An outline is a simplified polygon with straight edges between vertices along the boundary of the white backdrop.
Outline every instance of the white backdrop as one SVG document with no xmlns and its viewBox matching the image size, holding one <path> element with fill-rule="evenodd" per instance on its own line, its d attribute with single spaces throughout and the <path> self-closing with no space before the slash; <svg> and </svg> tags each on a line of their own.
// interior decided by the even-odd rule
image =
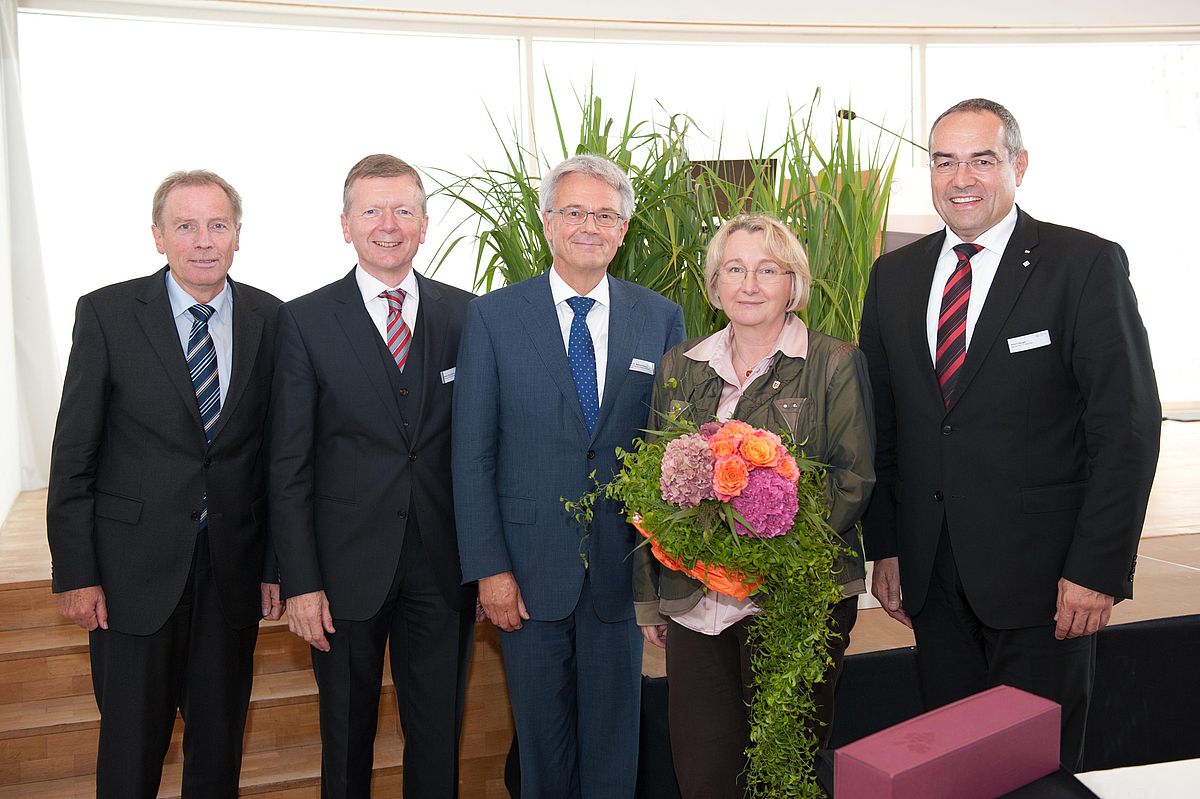
<svg viewBox="0 0 1200 799">
<path fill-rule="evenodd" d="M 773 115 L 822 86 L 831 109 L 849 103 L 864 116 L 922 137 L 928 114 L 963 96 L 989 93 L 1010 105 L 1024 125 L 1034 161 L 1018 200 L 1036 215 L 1093 230 L 1126 243 L 1152 338 L 1165 400 L 1200 400 L 1200 357 L 1183 349 L 1197 331 L 1181 303 L 1196 295 L 1196 268 L 1168 273 L 1157 231 L 1187 225 L 1200 120 L 1196 83 L 1199 28 L 1192 0 L 1015 2 L 983 9 L 859 0 L 822 8 L 782 1 L 673 3 L 618 1 L 565 13 L 560 2 L 473 0 L 283 4 L 178 0 L 21 0 L 20 28 L 25 111 L 40 228 L 27 198 L 0 216 L 0 315 L 14 323 L 0 325 L 0 513 L 19 487 L 34 488 L 44 479 L 49 430 L 59 384 L 58 359 L 65 361 L 75 297 L 99 285 L 148 273 L 162 263 L 149 236 L 149 198 L 158 181 L 172 169 L 208 167 L 230 179 L 246 198 L 245 228 L 232 275 L 289 299 L 335 278 L 354 262 L 337 223 L 341 185 L 347 167 L 367 152 L 390 151 L 418 165 L 462 172 L 499 154 L 486 110 L 505 128 L 527 129 L 530 113 L 544 136 L 549 118 L 543 70 L 550 75 L 561 104 L 593 74 L 610 107 L 636 82 L 641 112 L 658 102 L 694 114 L 709 131 L 723 130 L 727 157 Z M 894 214 L 923 214 L 928 207 L 922 174 L 908 165 L 896 187 Z M 21 189 L 26 160 L 6 133 L 2 204 Z M 20 127 L 14 53 L 5 39 L 5 128 Z M 435 199 L 429 238 L 417 266 L 460 218 Z M 464 252 L 438 276 L 459 285 L 470 285 L 470 264 Z M 103 11 L 181 18 L 176 21 L 87 17 Z M 947 42 L 957 29 L 972 41 L 964 52 Z M 47 276 L 41 279 L 35 238 L 40 229 Z M 0 0 L 10 38 L 14 0 Z M 24 247 L 18 270 L 4 259 Z M 1092 44 L 1055 44 L 1082 36 Z M 1147 44 L 1111 45 L 1122 38 Z"/>
</svg>

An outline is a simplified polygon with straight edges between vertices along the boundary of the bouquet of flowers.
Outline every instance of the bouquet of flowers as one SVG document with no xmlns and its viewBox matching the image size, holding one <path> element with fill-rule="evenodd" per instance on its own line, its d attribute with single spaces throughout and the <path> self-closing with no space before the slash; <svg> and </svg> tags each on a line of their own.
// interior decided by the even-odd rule
<svg viewBox="0 0 1200 799">
<path fill-rule="evenodd" d="M 828 526 L 823 467 L 800 453 L 790 439 L 739 421 L 709 422 L 698 427 L 674 416 L 667 416 L 664 429 L 636 442 L 632 451 L 617 451 L 622 466 L 610 483 L 570 507 L 587 515 L 597 494 L 620 502 L 658 561 L 665 568 L 681 570 L 715 590 L 740 599 L 752 596 L 759 610 L 750 628 L 755 695 L 750 711 L 751 729 L 747 779 L 752 797 L 822 797 L 812 762 L 817 740 L 810 728 L 815 712 L 809 689 L 822 679 L 827 665 L 828 607 L 842 598 L 832 570 L 838 550 L 834 533 Z"/>
</svg>

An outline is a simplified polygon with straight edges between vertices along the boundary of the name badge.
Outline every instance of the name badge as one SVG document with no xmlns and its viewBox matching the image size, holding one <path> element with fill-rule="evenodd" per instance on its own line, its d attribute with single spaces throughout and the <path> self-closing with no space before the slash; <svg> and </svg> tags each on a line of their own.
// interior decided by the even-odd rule
<svg viewBox="0 0 1200 799">
<path fill-rule="evenodd" d="M 456 367 L 452 367 L 439 373 L 442 384 L 446 384 L 455 381 Z"/>
<path fill-rule="evenodd" d="M 637 358 L 633 358 L 629 368 L 631 371 L 635 371 L 651 375 L 655 374 L 655 363 Z"/>
<path fill-rule="evenodd" d="M 1047 346 L 1051 343 L 1050 335 L 1048 330 L 1044 330 L 1037 332 L 1007 339 L 1007 341 L 1010 353 L 1015 353 Z"/>
</svg>

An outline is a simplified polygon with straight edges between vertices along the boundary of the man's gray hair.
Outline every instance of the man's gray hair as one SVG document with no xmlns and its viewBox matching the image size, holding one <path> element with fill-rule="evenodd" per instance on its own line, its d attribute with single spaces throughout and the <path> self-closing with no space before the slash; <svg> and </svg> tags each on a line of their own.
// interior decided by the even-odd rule
<svg viewBox="0 0 1200 799">
<path fill-rule="evenodd" d="M 559 184 L 564 177 L 571 174 L 581 174 L 600 180 L 609 185 L 618 192 L 621 202 L 620 214 L 628 221 L 634 210 L 634 193 L 632 185 L 627 175 L 617 164 L 603 157 L 592 155 L 578 155 L 564 161 L 555 167 L 542 181 L 539 193 L 539 201 L 543 214 L 556 210 L 556 195 Z"/>
<path fill-rule="evenodd" d="M 945 111 L 938 117 L 930 128 L 929 141 L 929 148 L 932 153 L 932 137 L 938 123 L 950 114 L 961 112 L 985 112 L 995 114 L 1002 122 L 1005 129 L 1005 143 L 1008 150 L 1008 158 L 1014 160 L 1025 150 L 1021 133 L 1018 123 L 1009 110 L 1000 104 L 984 98 L 974 98 L 959 102 Z"/>
<path fill-rule="evenodd" d="M 170 192 L 176 188 L 215 185 L 224 192 L 229 200 L 233 216 L 234 226 L 240 225 L 242 220 L 242 201 L 240 195 L 228 182 L 212 171 L 200 169 L 185 171 L 176 171 L 167 176 L 156 189 L 152 202 L 152 223 L 161 230 L 163 226 L 163 215 L 166 201 Z"/>
</svg>

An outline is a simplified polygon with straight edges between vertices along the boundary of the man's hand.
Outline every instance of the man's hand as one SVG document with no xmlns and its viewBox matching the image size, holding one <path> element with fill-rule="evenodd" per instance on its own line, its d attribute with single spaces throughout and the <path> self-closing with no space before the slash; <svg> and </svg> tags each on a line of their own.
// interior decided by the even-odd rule
<svg viewBox="0 0 1200 799">
<path fill-rule="evenodd" d="M 61 592 L 58 598 L 59 610 L 61 615 L 89 632 L 97 628 L 108 630 L 108 616 L 105 596 L 103 590 L 99 585 Z"/>
<path fill-rule="evenodd" d="M 1055 638 L 1061 640 L 1091 635 L 1108 624 L 1114 601 L 1113 597 L 1081 586 L 1061 577 L 1058 583 L 1057 611 L 1054 617 L 1056 623 Z"/>
<path fill-rule="evenodd" d="M 289 630 L 320 651 L 329 652 L 331 647 L 325 635 L 336 633 L 327 598 L 323 589 L 291 597 L 287 600 L 288 620 Z"/>
<path fill-rule="evenodd" d="M 530 616 L 523 601 L 519 587 L 511 571 L 480 578 L 478 583 L 479 601 L 488 619 L 503 631 L 510 632 L 521 629 L 523 620 L 528 620 Z"/>
<path fill-rule="evenodd" d="M 260 585 L 262 617 L 267 620 L 278 620 L 282 616 L 287 604 L 280 598 L 280 587 L 278 583 L 269 583 L 265 582 Z"/>
<path fill-rule="evenodd" d="M 645 641 L 661 648 L 665 648 L 666 644 L 667 625 L 662 624 L 656 625 L 648 625 L 640 627 L 642 633 Z"/>
<path fill-rule="evenodd" d="M 872 593 L 888 615 L 911 629 L 913 625 L 910 617 L 904 609 L 902 604 L 900 574 L 897 556 L 873 561 Z"/>
</svg>

